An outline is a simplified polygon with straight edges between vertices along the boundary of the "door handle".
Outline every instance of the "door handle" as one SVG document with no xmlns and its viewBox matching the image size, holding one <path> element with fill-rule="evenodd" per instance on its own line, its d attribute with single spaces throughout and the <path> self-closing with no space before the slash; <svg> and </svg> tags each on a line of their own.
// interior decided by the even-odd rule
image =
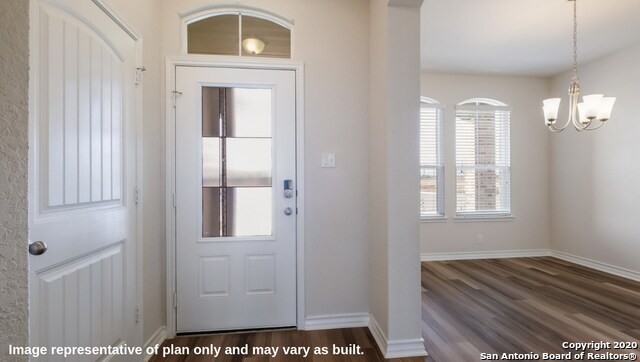
<svg viewBox="0 0 640 362">
<path fill-rule="evenodd" d="M 29 244 L 29 245 L 28 249 L 30 254 L 36 256 L 44 254 L 47 250 L 48 248 L 45 242 L 43 241 L 36 241 L 34 242 Z"/>
</svg>

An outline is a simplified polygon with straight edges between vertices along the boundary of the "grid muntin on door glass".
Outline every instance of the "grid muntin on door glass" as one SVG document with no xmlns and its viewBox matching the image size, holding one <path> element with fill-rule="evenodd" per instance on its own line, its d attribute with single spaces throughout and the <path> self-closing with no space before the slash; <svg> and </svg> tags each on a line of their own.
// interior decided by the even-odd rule
<svg viewBox="0 0 640 362">
<path fill-rule="evenodd" d="M 240 88 L 203 86 L 202 92 L 202 236 L 206 238 L 217 237 L 252 236 L 269 236 L 273 235 L 272 216 L 272 90 L 268 88 Z"/>
</svg>

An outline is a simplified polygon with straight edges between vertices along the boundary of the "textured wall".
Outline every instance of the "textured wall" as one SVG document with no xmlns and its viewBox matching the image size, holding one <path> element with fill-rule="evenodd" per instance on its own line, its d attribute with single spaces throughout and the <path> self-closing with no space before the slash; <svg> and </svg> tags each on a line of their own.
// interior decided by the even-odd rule
<svg viewBox="0 0 640 362">
<path fill-rule="evenodd" d="M 25 346 L 28 342 L 28 276 L 26 246 L 27 242 L 27 176 L 28 154 L 28 1 L 20 0 L 1 0 L 0 5 L 0 360 L 5 361 L 23 360 L 18 358 L 8 356 L 8 344 Z"/>
</svg>

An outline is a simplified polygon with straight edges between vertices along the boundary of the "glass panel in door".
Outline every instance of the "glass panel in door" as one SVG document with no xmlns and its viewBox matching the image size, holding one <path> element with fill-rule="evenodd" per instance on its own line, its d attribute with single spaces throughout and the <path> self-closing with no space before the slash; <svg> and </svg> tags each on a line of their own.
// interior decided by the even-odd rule
<svg viewBox="0 0 640 362">
<path fill-rule="evenodd" d="M 202 187 L 203 237 L 264 236 L 272 236 L 272 112 L 271 89 L 202 87 Z"/>
</svg>

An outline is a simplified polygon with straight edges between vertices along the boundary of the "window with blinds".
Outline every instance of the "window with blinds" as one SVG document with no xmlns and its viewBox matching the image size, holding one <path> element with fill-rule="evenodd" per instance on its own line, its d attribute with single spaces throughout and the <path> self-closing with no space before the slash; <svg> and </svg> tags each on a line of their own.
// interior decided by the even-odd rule
<svg viewBox="0 0 640 362">
<path fill-rule="evenodd" d="M 444 164 L 442 154 L 442 141 L 443 139 L 442 128 L 443 109 L 439 103 L 433 100 L 424 97 L 421 99 L 420 118 L 420 175 L 421 179 L 420 190 L 420 212 L 421 218 L 428 218 L 444 216 Z"/>
<path fill-rule="evenodd" d="M 502 103 L 497 101 L 485 99 L 472 99 L 456 106 L 456 134 L 456 215 L 461 216 L 507 216 L 511 214 L 510 193 L 510 108 Z"/>
</svg>

